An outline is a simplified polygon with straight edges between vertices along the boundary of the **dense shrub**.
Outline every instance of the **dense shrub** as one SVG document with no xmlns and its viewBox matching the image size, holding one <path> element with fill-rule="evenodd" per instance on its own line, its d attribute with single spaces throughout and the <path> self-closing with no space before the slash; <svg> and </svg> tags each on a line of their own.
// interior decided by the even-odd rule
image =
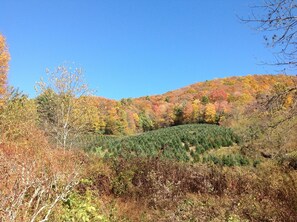
<svg viewBox="0 0 297 222">
<path fill-rule="evenodd" d="M 2 145 L 0 151 L 0 221 L 47 221 L 55 209 L 56 205 L 65 198 L 68 194 L 75 186 L 79 176 L 79 163 L 81 160 L 77 153 L 71 152 L 62 152 L 62 150 L 52 150 L 46 147 L 28 147 L 24 146 L 20 147 L 9 145 Z"/>
<path fill-rule="evenodd" d="M 98 183 L 95 174 L 91 177 L 92 185 L 89 182 L 84 184 L 86 190 L 92 189 L 93 193 L 98 193 L 98 196 L 92 197 L 98 200 L 102 199 L 102 195 L 106 195 L 115 200 L 117 209 L 121 209 L 121 206 L 127 208 L 127 203 L 129 203 L 131 208 L 124 216 L 129 217 L 132 211 L 134 212 L 133 221 L 227 221 L 295 221 L 297 201 L 296 194 L 297 190 L 296 183 L 296 176 L 293 171 L 286 171 L 274 165 L 260 165 L 256 168 L 249 166 L 243 168 L 238 166 L 231 167 L 223 167 L 218 165 L 196 164 L 195 165 L 156 158 L 135 158 L 127 159 L 121 158 L 105 161 L 104 166 L 110 169 L 94 173 L 100 175 L 101 181 L 109 178 L 110 184 L 110 188 L 109 192 L 103 194 L 97 191 L 104 189 L 104 183 Z M 135 212 L 135 205 L 131 203 L 136 203 L 137 207 Z M 93 186 L 95 182 L 100 186 Z M 119 219 L 118 216 L 118 221 L 126 221 Z"/>
</svg>

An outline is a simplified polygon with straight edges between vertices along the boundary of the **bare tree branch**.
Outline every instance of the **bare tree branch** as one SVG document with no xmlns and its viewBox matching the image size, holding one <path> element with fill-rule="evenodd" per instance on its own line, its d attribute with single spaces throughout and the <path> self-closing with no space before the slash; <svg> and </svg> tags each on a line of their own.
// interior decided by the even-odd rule
<svg viewBox="0 0 297 222">
<path fill-rule="evenodd" d="M 265 1 L 263 5 L 257 6 L 252 7 L 252 16 L 245 18 L 239 18 L 242 22 L 255 24 L 255 28 L 256 30 L 264 33 L 264 39 L 267 46 L 275 49 L 276 53 L 276 60 L 275 65 L 284 66 L 295 70 L 297 63 L 297 4 L 296 0 L 269 0 Z"/>
</svg>

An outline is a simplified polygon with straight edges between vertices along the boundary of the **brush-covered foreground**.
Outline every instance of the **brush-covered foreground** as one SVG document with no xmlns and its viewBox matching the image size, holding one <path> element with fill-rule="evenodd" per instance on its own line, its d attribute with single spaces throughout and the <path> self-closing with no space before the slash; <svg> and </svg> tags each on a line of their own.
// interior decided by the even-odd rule
<svg viewBox="0 0 297 222">
<path fill-rule="evenodd" d="M 176 221 L 296 221 L 297 215 L 296 206 L 297 202 L 296 189 L 296 171 L 289 171 L 271 163 L 261 164 L 256 167 L 219 167 L 214 165 L 200 164 L 192 165 L 157 159 L 137 158 L 128 160 L 118 159 L 103 161 L 94 157 L 87 165 L 89 168 L 75 189 L 64 202 L 61 202 L 52 218 L 52 221 Z"/>
<path fill-rule="evenodd" d="M 243 164 L 244 160 L 234 163 L 232 159 L 236 160 L 238 156 L 242 156 L 252 163 L 254 157 L 245 154 L 243 145 L 234 145 L 238 138 L 230 129 L 214 125 L 184 125 L 123 138 L 109 137 L 104 139 L 106 144 L 121 144 L 144 141 L 149 145 L 154 137 L 157 141 L 172 145 L 177 140 L 184 150 L 187 150 L 185 144 L 201 146 L 201 142 L 196 145 L 195 141 L 208 141 L 212 138 L 213 145 L 199 155 L 199 160 L 195 162 L 176 161 L 175 157 L 170 159 L 161 152 L 157 155 L 148 155 L 141 157 L 119 155 L 115 156 L 101 157 L 100 153 L 92 152 L 83 153 L 76 150 L 70 151 L 50 148 L 42 132 L 32 126 L 30 131 L 24 130 L 18 143 L 12 142 L 2 145 L 0 153 L 1 163 L 1 212 L 0 217 L 2 221 L 99 221 L 109 222 L 126 221 L 229 221 L 296 221 L 297 215 L 297 171 L 277 160 L 260 157 L 256 164 Z M 225 147 L 213 146 L 220 142 Z M 225 144 L 221 141 L 231 141 Z"/>
</svg>

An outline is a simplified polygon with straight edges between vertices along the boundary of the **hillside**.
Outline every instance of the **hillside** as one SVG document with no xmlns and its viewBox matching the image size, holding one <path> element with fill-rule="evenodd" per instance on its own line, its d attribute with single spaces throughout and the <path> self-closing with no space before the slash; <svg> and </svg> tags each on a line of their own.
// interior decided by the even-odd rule
<svg viewBox="0 0 297 222">
<path fill-rule="evenodd" d="M 0 221 L 96 221 L 229 221 L 296 221 L 297 195 L 297 161 L 296 150 L 297 102 L 296 77 L 280 75 L 275 76 L 264 75 L 258 76 L 236 77 L 214 80 L 196 84 L 161 95 L 116 101 L 95 97 L 82 97 L 78 99 L 64 94 L 56 94 L 51 90 L 33 100 L 17 93 L 11 95 L 5 102 L 0 113 L 0 126 L 3 133 L 0 154 L 0 172 L 3 179 L 0 183 Z M 68 120 L 69 116 L 64 114 L 66 103 L 73 100 L 72 121 L 66 132 L 62 120 Z M 69 136 L 69 131 L 77 140 L 67 137 L 67 146 L 61 147 L 59 137 Z"/>
<path fill-rule="evenodd" d="M 161 95 L 148 96 L 137 98 L 127 98 L 119 101 L 111 100 L 99 97 L 89 97 L 84 99 L 88 100 L 89 108 L 93 110 L 93 115 L 90 115 L 90 126 L 89 131 L 94 131 L 101 132 L 105 134 L 114 134 L 116 135 L 137 133 L 170 126 L 191 123 L 205 123 L 226 124 L 226 119 L 235 112 L 239 112 L 257 99 L 262 94 L 266 94 L 270 92 L 275 88 L 281 86 L 286 87 L 293 86 L 297 80 L 297 76 L 277 75 L 249 75 L 242 77 L 231 77 L 196 83 L 177 90 L 171 91 Z"/>
</svg>

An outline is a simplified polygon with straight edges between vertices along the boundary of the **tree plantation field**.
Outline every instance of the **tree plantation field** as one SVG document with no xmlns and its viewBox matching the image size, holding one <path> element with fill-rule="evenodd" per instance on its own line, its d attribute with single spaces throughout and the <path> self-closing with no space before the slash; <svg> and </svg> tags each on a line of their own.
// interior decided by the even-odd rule
<svg viewBox="0 0 297 222">
<path fill-rule="evenodd" d="M 196 160 L 199 155 L 210 149 L 218 149 L 221 147 L 227 147 L 239 142 L 239 139 L 230 128 L 228 128 L 216 125 L 202 124 L 191 124 L 187 125 L 182 125 L 151 131 L 136 135 L 120 137 L 102 136 L 95 137 L 91 136 L 85 138 L 81 138 L 81 145 L 87 140 L 90 144 L 84 144 L 93 146 L 85 148 L 102 154 L 106 157 L 119 156 L 128 158 L 129 157 L 156 157 L 187 162 Z M 92 144 L 90 143 L 93 140 Z"/>
</svg>

